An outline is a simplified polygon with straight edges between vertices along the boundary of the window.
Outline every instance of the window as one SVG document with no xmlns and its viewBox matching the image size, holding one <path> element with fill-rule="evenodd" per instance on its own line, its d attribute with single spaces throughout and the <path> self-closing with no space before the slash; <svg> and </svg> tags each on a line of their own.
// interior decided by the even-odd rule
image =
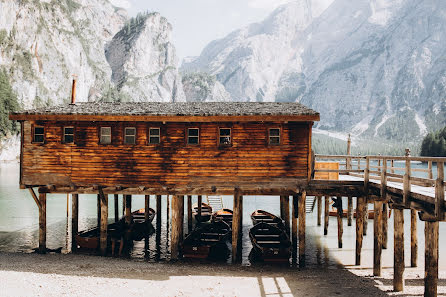
<svg viewBox="0 0 446 297">
<path fill-rule="evenodd" d="M 136 128 L 132 127 L 127 127 L 125 128 L 124 143 L 127 144 L 135 144 L 136 142 Z"/>
<path fill-rule="evenodd" d="M 63 134 L 63 142 L 66 143 L 74 143 L 74 127 L 64 127 Z"/>
<path fill-rule="evenodd" d="M 199 129 L 197 128 L 188 128 L 187 133 L 187 143 L 190 144 L 199 144 Z"/>
<path fill-rule="evenodd" d="M 100 130 L 100 143 L 103 144 L 111 144 L 111 127 L 101 127 Z"/>
<path fill-rule="evenodd" d="M 149 128 L 149 144 L 159 144 L 160 142 L 160 128 Z"/>
<path fill-rule="evenodd" d="M 270 128 L 269 131 L 269 144 L 272 145 L 280 145 L 280 128 Z"/>
<path fill-rule="evenodd" d="M 36 143 L 44 143 L 45 135 L 45 130 L 43 126 L 34 126 L 33 142 Z"/>
<path fill-rule="evenodd" d="M 220 128 L 219 131 L 219 145 L 222 146 L 230 146 L 231 144 L 231 129 L 229 128 Z"/>
</svg>

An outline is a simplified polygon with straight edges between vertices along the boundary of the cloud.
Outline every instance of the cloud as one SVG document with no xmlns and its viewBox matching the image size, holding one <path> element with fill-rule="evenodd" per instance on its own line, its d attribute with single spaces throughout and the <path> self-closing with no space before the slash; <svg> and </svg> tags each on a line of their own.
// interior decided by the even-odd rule
<svg viewBox="0 0 446 297">
<path fill-rule="evenodd" d="M 123 8 L 128 9 L 132 6 L 130 2 L 131 1 L 125 0 L 110 0 L 110 1 L 114 6 Z"/>
<path fill-rule="evenodd" d="M 264 9 L 268 10 L 272 10 L 281 5 L 287 3 L 291 2 L 291 0 L 249 0 L 248 4 L 251 8 Z"/>
</svg>

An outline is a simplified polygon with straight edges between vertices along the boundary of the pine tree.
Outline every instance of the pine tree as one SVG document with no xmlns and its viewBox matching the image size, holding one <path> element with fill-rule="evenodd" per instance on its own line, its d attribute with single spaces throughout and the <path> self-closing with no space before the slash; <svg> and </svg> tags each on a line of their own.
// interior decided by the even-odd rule
<svg viewBox="0 0 446 297">
<path fill-rule="evenodd" d="M 0 136 L 4 136 L 11 132 L 17 132 L 18 130 L 17 126 L 15 122 L 9 120 L 9 113 L 19 110 L 19 105 L 17 100 L 17 96 L 12 89 L 9 80 L 8 76 L 5 70 L 0 70 Z"/>
</svg>

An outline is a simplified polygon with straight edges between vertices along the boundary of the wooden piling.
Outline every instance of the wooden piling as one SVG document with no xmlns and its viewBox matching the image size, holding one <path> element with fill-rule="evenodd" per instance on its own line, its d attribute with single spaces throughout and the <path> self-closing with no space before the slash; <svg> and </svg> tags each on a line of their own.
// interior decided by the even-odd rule
<svg viewBox="0 0 446 297">
<path fill-rule="evenodd" d="M 322 196 L 317 196 L 317 225 L 320 226 L 321 226 L 322 207 Z"/>
<path fill-rule="evenodd" d="M 79 195 L 77 194 L 72 194 L 72 233 L 71 231 L 72 237 L 72 252 L 76 251 L 77 249 L 77 244 L 76 239 L 75 239 L 78 232 L 78 228 L 79 208 Z"/>
<path fill-rule="evenodd" d="M 46 193 L 39 193 L 39 200 L 40 204 L 39 211 L 39 253 L 43 253 L 42 254 L 46 253 Z"/>
<path fill-rule="evenodd" d="M 404 290 L 404 272 L 405 268 L 404 257 L 404 216 L 403 209 L 394 209 L 393 214 L 394 212 L 394 272 L 393 285 L 394 291 L 399 292 Z"/>
<path fill-rule="evenodd" d="M 298 218 L 299 200 L 299 196 L 294 194 L 293 198 L 292 217 L 292 229 L 291 233 L 292 243 L 292 252 L 294 257 L 292 258 L 295 258 L 297 254 L 297 242 L 298 238 L 297 236 L 298 228 L 298 224 L 297 220 Z"/>
<path fill-rule="evenodd" d="M 124 195 L 125 205 L 125 222 L 129 225 L 131 222 L 131 212 L 132 196 L 130 195 Z"/>
<path fill-rule="evenodd" d="M 181 216 L 181 207 L 182 205 L 181 200 L 185 201 L 184 200 L 183 196 L 173 195 L 171 204 L 172 202 L 171 231 L 171 259 L 176 260 L 179 258 L 180 242 L 181 231 L 182 227 Z"/>
<path fill-rule="evenodd" d="M 412 209 L 411 210 L 411 226 L 411 267 L 417 267 L 418 251 L 418 247 L 417 228 L 417 215 L 416 210 Z"/>
<path fill-rule="evenodd" d="M 185 196 L 181 195 L 177 198 L 179 198 L 179 206 L 180 224 L 180 230 L 179 239 L 180 245 L 181 247 L 184 237 L 184 197 Z"/>
<path fill-rule="evenodd" d="M 306 222 L 306 193 L 304 190 L 300 196 L 299 194 L 298 216 L 299 216 L 298 227 L 299 249 L 299 267 L 305 267 L 305 244 Z"/>
<path fill-rule="evenodd" d="M 288 235 L 290 234 L 290 209 L 289 200 L 289 196 L 282 196 L 283 198 L 283 215 L 282 219 L 284 220 L 285 224 L 285 229 Z"/>
<path fill-rule="evenodd" d="M 329 218 L 329 196 L 325 196 L 324 216 L 324 235 L 326 235 L 328 234 Z"/>
<path fill-rule="evenodd" d="M 98 229 L 100 229 L 101 219 L 101 199 L 99 193 L 97 196 L 97 225 Z"/>
<path fill-rule="evenodd" d="M 353 209 L 353 200 L 352 196 L 348 196 L 348 200 L 347 217 L 347 222 L 348 226 L 350 226 L 352 225 Z"/>
<path fill-rule="evenodd" d="M 280 216 L 282 219 L 283 221 L 284 217 L 284 196 L 280 196 Z"/>
<path fill-rule="evenodd" d="M 373 275 L 376 276 L 381 276 L 381 266 L 382 244 L 382 206 L 383 202 L 381 201 L 375 201 L 374 204 L 374 254 Z"/>
<path fill-rule="evenodd" d="M 119 220 L 119 196 L 118 194 L 114 194 L 114 218 L 115 222 L 118 222 Z"/>
<path fill-rule="evenodd" d="M 365 206 L 365 197 L 357 197 L 356 216 L 356 239 L 355 260 L 355 265 L 360 265 L 361 263 L 361 254 L 363 239 L 364 218 Z"/>
<path fill-rule="evenodd" d="M 424 297 L 437 297 L 438 275 L 438 257 L 439 251 L 438 247 L 439 241 L 439 221 L 432 222 L 426 221 L 425 224 L 425 268 L 424 291 Z"/>
<path fill-rule="evenodd" d="M 188 233 L 190 233 L 191 232 L 193 227 L 192 216 L 192 195 L 188 195 L 187 198 L 187 211 Z"/>
<path fill-rule="evenodd" d="M 198 210 L 197 208 L 197 213 L 198 217 L 201 217 L 202 209 L 202 196 L 200 195 L 198 195 L 197 202 Z"/>
<path fill-rule="evenodd" d="M 388 204 L 385 202 L 384 201 L 382 212 L 383 212 L 382 217 L 382 247 L 383 249 L 387 249 L 388 237 Z"/>
<path fill-rule="evenodd" d="M 369 212 L 367 199 L 365 196 L 365 207 L 364 216 L 364 220 L 363 235 L 365 236 L 367 235 L 367 231 L 368 225 L 369 215 L 368 217 Z"/>
<path fill-rule="evenodd" d="M 162 208 L 162 195 L 156 195 L 156 229 L 158 232 L 161 228 L 161 222 L 162 214 L 161 216 Z"/>
<path fill-rule="evenodd" d="M 337 211 L 337 215 L 338 233 L 338 248 L 342 248 L 343 246 L 342 238 L 343 234 L 343 220 L 342 222 L 343 214 L 343 208 L 342 197 L 338 196 L 337 198 L 339 207 L 338 207 Z"/>
<path fill-rule="evenodd" d="M 242 197 L 240 192 L 238 188 L 234 189 L 233 207 L 233 211 L 232 234 L 232 262 L 235 263 L 241 261 L 241 253 L 242 245 L 241 247 L 242 223 Z"/>
<path fill-rule="evenodd" d="M 100 251 L 101 255 L 105 256 L 107 252 L 107 237 L 108 215 L 108 195 L 104 195 L 101 190 L 101 193 L 99 194 L 100 202 L 100 209 L 101 213 L 100 218 Z"/>
<path fill-rule="evenodd" d="M 145 220 L 148 221 L 150 213 L 149 211 L 150 205 L 150 195 L 145 195 Z"/>
</svg>

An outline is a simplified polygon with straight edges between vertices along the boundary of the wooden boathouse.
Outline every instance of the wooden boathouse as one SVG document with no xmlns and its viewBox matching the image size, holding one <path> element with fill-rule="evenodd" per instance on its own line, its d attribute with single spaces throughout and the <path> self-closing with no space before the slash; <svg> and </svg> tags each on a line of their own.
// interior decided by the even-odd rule
<svg viewBox="0 0 446 297">
<path fill-rule="evenodd" d="M 348 197 L 347 214 L 348 226 L 352 224 L 353 198 L 356 198 L 356 240 L 355 263 L 360 266 L 362 244 L 367 228 L 368 205 L 372 203 L 374 220 L 373 275 L 381 276 L 381 253 L 387 246 L 387 214 L 390 207 L 394 217 L 394 291 L 404 290 L 404 209 L 410 210 L 411 266 L 416 266 L 418 254 L 417 215 L 425 222 L 425 296 L 437 296 L 439 223 L 445 220 L 444 158 L 411 157 L 408 151 L 405 156 L 352 156 L 349 151 L 343 156 L 311 155 L 312 124 L 319 119 L 320 114 L 297 103 L 75 103 L 59 106 L 25 111 L 11 114 L 10 119 L 20 121 L 21 127 L 20 186 L 29 189 L 39 209 L 39 248 L 42 253 L 46 250 L 46 195 L 52 193 L 72 193 L 72 234 L 76 234 L 78 226 L 78 194 L 97 194 L 100 213 L 100 251 L 105 254 L 107 241 L 108 195 L 114 194 L 116 212 L 117 195 L 124 195 L 126 207 L 126 220 L 130 219 L 131 195 L 146 195 L 146 207 L 149 195 L 156 195 L 158 209 L 163 195 L 172 195 L 171 259 L 177 259 L 183 234 L 184 195 L 188 195 L 188 219 L 190 219 L 191 195 L 198 195 L 199 203 L 202 195 L 234 195 L 234 209 L 232 239 L 232 258 L 234 263 L 241 259 L 241 248 L 243 196 L 250 195 L 280 196 L 281 214 L 293 243 L 293 258 L 297 258 L 300 267 L 305 267 L 305 208 L 307 196 L 316 197 L 318 214 L 318 225 L 322 224 L 322 205 L 324 204 L 324 236 L 328 233 L 328 199 L 336 200 L 338 212 L 338 247 L 342 249 L 343 215 L 342 197 Z M 429 169 L 412 168 L 413 162 L 426 162 Z M 404 163 L 404 167 L 396 166 L 397 162 Z M 433 164 L 437 165 L 434 179 Z M 38 196 L 33 189 L 38 187 Z M 290 214 L 290 195 L 292 200 Z"/>
</svg>

